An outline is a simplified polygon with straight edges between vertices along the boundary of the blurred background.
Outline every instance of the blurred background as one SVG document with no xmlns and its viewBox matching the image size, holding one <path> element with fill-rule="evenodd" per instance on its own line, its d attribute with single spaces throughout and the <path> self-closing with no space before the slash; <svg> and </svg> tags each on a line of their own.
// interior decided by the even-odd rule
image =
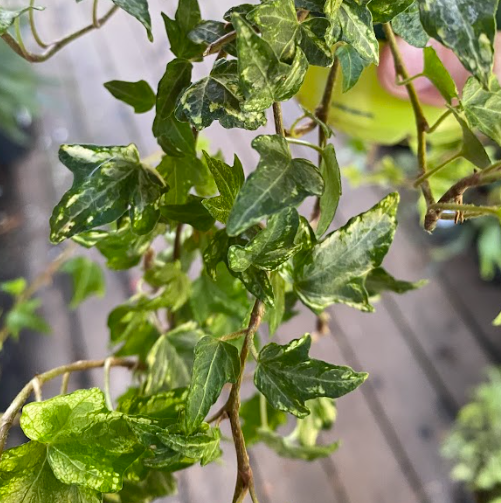
<svg viewBox="0 0 501 503">
<path fill-rule="evenodd" d="M 367 146 L 362 137 L 349 139 L 341 133 L 334 139 L 344 175 L 343 193 L 335 227 L 370 207 L 395 185 L 403 190 L 399 232 L 384 266 L 394 275 L 407 281 L 430 279 L 425 287 L 401 296 L 385 295 L 370 315 L 339 305 L 330 310 L 329 333 L 319 337 L 312 352 L 323 359 L 370 372 L 370 379 L 356 392 L 338 401 L 338 420 L 324 440 L 341 439 L 343 445 L 331 458 L 309 463 L 279 458 L 263 446 L 253 448 L 256 475 L 263 503 L 460 503 L 474 501 L 471 492 L 450 478 L 451 463 L 441 455 L 441 445 L 453 425 L 459 409 L 472 398 L 472 389 L 486 379 L 486 368 L 501 362 L 501 329 L 492 323 L 501 309 L 501 233 L 498 221 L 487 219 L 458 226 L 442 225 L 432 237 L 421 230 L 417 194 L 405 188 L 415 168 L 407 147 Z M 31 280 L 40 276 L 63 249 L 49 245 L 49 219 L 52 209 L 72 181 L 71 173 L 57 161 L 57 151 L 61 143 L 136 144 L 144 157 L 158 154 L 159 148 L 151 133 L 153 112 L 139 115 L 112 97 L 102 85 L 109 80 L 146 81 L 155 89 L 171 56 L 159 12 L 174 16 L 175 2 L 150 0 L 155 40 L 150 44 L 141 25 L 120 10 L 104 27 L 75 41 L 44 64 L 28 65 L 0 42 L 0 282 L 23 276 Z M 41 290 L 40 314 L 50 327 L 50 334 L 23 330 L 18 340 L 8 339 L 0 355 L 0 410 L 4 410 L 26 381 L 34 374 L 77 359 L 102 358 L 108 355 L 107 314 L 131 294 L 137 274 L 133 271 L 105 273 L 106 293 L 102 298 L 90 298 L 74 311 L 67 307 L 72 294 L 69 275 L 59 275 Z M 477 488 L 468 463 L 456 466 L 455 477 L 472 482 L 473 489 L 499 489 L 501 482 L 501 383 L 494 372 L 491 387 L 477 395 L 476 409 L 463 418 L 467 434 L 461 434 L 461 424 L 445 450 L 455 459 L 463 449 L 474 463 L 490 464 L 490 478 Z M 230 501 L 233 488 L 234 463 L 232 450 L 228 448 L 222 464 L 180 473 L 180 494 L 166 501 L 184 503 Z M 91 2 L 50 1 L 36 17 L 41 38 L 53 41 L 91 22 Z M 213 152 L 221 149 L 228 160 L 237 153 L 248 171 L 256 167 L 257 155 L 249 146 L 254 133 L 237 130 L 227 131 L 216 125 L 203 134 Z M 333 104 L 335 126 L 342 131 L 344 122 L 361 120 L 349 111 L 357 105 L 357 87 Z M 306 310 L 279 333 L 286 340 L 315 329 L 315 317 Z M 373 74 L 360 83 L 380 93 L 374 100 L 387 121 L 392 121 L 392 98 L 385 95 Z M 235 0 L 201 0 L 203 18 L 219 19 Z M 435 181 L 434 190 L 443 192 L 450 178 L 471 168 L 458 160 Z M 71 388 L 102 385 L 102 372 L 73 375 Z M 305 103 L 317 98 L 324 74 L 312 75 L 301 96 Z M 430 158 L 438 162 L 456 141 L 453 133 L 444 145 L 435 146 Z M 126 388 L 128 376 L 117 369 L 112 376 L 115 394 Z M 302 113 L 296 101 L 283 105 L 287 124 Z M 477 199 L 499 201 L 499 187 L 473 196 Z M 8 311 L 12 297 L 5 293 L 0 296 L 0 310 Z M 196 65 L 196 77 L 207 74 L 208 62 Z M 1 7 L 25 6 L 25 2 L 0 0 Z M 83 252 L 104 265 L 104 260 L 95 252 Z M 363 127 L 378 129 L 377 122 Z M 307 156 L 299 147 L 294 154 Z M 110 7 L 102 0 L 102 12 Z M 477 430 L 484 434 L 480 443 Z"/>
</svg>

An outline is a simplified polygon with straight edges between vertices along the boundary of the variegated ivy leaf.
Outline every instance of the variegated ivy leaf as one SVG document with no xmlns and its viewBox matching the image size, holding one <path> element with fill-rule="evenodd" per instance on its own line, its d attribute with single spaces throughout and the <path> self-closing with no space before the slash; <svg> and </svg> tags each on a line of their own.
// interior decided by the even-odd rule
<svg viewBox="0 0 501 503">
<path fill-rule="evenodd" d="M 123 414 L 109 411 L 106 407 L 103 393 L 97 387 L 89 390 L 80 390 L 67 395 L 63 395 L 41 402 L 30 403 L 24 407 L 21 419 L 21 426 L 27 437 L 46 447 L 47 461 L 56 477 L 65 484 L 77 484 L 101 492 L 116 492 L 122 487 L 122 478 L 127 468 L 145 451 L 138 443 Z"/>
<path fill-rule="evenodd" d="M 247 19 L 258 26 L 264 39 L 267 40 L 281 61 L 291 62 L 295 55 L 297 45 L 302 49 L 310 64 L 322 66 L 330 66 L 333 61 L 331 49 L 325 40 L 326 35 L 330 29 L 330 23 L 327 19 L 318 17 L 310 17 L 303 22 L 299 22 L 293 0 L 274 0 L 258 6 L 247 15 Z"/>
<path fill-rule="evenodd" d="M 484 89 L 479 81 L 472 76 L 466 83 L 463 89 L 462 103 L 468 122 L 471 127 L 477 128 L 483 133 L 501 145 L 501 89 L 495 77 L 491 78 L 491 90 Z"/>
<path fill-rule="evenodd" d="M 213 176 L 219 191 L 220 195 L 203 201 L 204 206 L 215 219 L 223 223 L 226 223 L 234 203 L 236 197 L 245 180 L 245 176 L 242 165 L 238 157 L 235 154 L 234 162 L 232 167 L 220 160 L 211 156 L 204 152 L 204 156 L 208 167 Z"/>
<path fill-rule="evenodd" d="M 44 10 L 44 7 L 29 7 L 13 10 L 9 10 L 3 7 L 0 7 L 0 36 L 7 32 L 7 30 L 11 27 L 15 20 L 23 14 L 31 9 Z"/>
<path fill-rule="evenodd" d="M 363 59 L 353 46 L 347 44 L 339 47 L 335 52 L 340 64 L 342 72 L 342 88 L 343 92 L 349 91 L 358 81 L 364 69 L 370 63 Z"/>
<path fill-rule="evenodd" d="M 237 61 L 233 60 L 219 59 L 215 64 L 209 76 L 193 84 L 184 91 L 179 100 L 176 111 L 176 115 L 179 120 L 188 120 L 198 131 L 211 125 L 214 120 L 218 120 L 224 128 L 239 128 L 254 130 L 266 123 L 266 117 L 263 112 L 243 111 L 242 106 L 244 98 L 239 83 Z"/>
<path fill-rule="evenodd" d="M 158 219 L 158 211 L 154 206 L 162 191 L 162 185 L 157 175 L 142 165 L 136 146 L 132 145 L 121 147 L 103 147 L 91 145 L 63 145 L 59 152 L 59 160 L 74 173 L 73 185 L 64 195 L 54 210 L 50 220 L 51 230 L 51 241 L 56 244 L 79 233 L 113 222 L 122 216 L 129 208 L 131 217 L 133 230 L 139 234 L 145 234 L 152 230 Z"/>
<path fill-rule="evenodd" d="M 56 478 L 48 461 L 48 447 L 41 443 L 32 441 L 5 451 L 0 462 L 0 502 L 5 503 L 17 503 L 21 502 L 28 503 L 102 503 L 102 496 L 97 492 L 82 486 L 73 484 L 69 485 L 62 482 Z"/>
<path fill-rule="evenodd" d="M 149 40 L 153 42 L 153 36 L 152 32 L 151 19 L 148 6 L 148 0 L 112 0 L 115 5 L 116 5 L 135 18 L 144 26 L 147 32 Z"/>
<path fill-rule="evenodd" d="M 379 44 L 375 35 L 373 25 L 372 15 L 367 5 L 360 5 L 354 0 L 344 0 L 337 13 L 334 23 L 337 28 L 341 30 L 342 39 L 353 47 L 363 59 L 371 62 L 377 65 L 379 62 Z"/>
<path fill-rule="evenodd" d="M 309 352 L 311 345 L 311 337 L 307 334 L 300 339 L 296 339 L 284 346 L 273 343 L 267 345 L 260 351 L 254 378 L 255 385 L 267 399 L 274 408 L 288 412 L 300 418 L 306 417 L 311 411 L 306 404 L 307 400 L 322 397 L 338 398 L 354 390 L 366 380 L 368 374 L 363 372 L 355 372 L 351 368 L 343 366 L 337 366 L 320 360 L 310 359 Z"/>
<path fill-rule="evenodd" d="M 429 36 L 424 29 L 420 17 L 418 1 L 415 0 L 408 8 L 397 15 L 392 21 L 392 26 L 395 33 L 405 40 L 408 43 L 416 47 L 422 48 L 426 46 L 429 40 Z"/>
<path fill-rule="evenodd" d="M 215 222 L 215 220 L 203 204 L 208 200 L 189 194 L 185 203 L 181 204 L 170 204 L 160 205 L 160 213 L 168 222 L 172 220 L 179 223 L 185 223 L 192 226 L 195 229 L 200 230 L 205 232 L 211 229 Z"/>
<path fill-rule="evenodd" d="M 243 243 L 243 240 L 236 238 L 230 238 L 224 229 L 216 232 L 209 244 L 203 253 L 204 264 L 208 274 L 215 280 L 217 280 L 217 266 L 221 261 L 229 268 L 228 263 L 228 250 L 231 245 L 235 243 Z M 274 307 L 274 298 L 273 289 L 267 273 L 251 265 L 249 268 L 241 272 L 237 272 L 229 269 L 229 272 L 243 283 L 245 287 L 250 293 L 264 302 L 270 307 Z"/>
<path fill-rule="evenodd" d="M 496 32 L 495 16 L 499 0 L 483 0 L 479 2 L 475 0 L 418 0 L 420 8 L 421 18 L 424 28 L 429 35 L 453 50 L 466 69 L 481 81 L 484 87 L 488 86 L 493 63 L 494 49 L 494 39 Z"/>
<path fill-rule="evenodd" d="M 240 361 L 237 348 L 228 343 L 207 336 L 201 339 L 196 346 L 194 364 L 189 393 L 187 397 L 185 419 L 187 433 L 193 433 L 204 420 L 213 404 L 217 401 L 224 385 L 228 383 L 236 383 L 240 370 Z"/>
<path fill-rule="evenodd" d="M 286 140 L 278 135 L 264 135 L 256 137 L 251 144 L 260 154 L 260 161 L 255 171 L 250 175 L 237 196 L 236 200 L 227 223 L 227 231 L 230 236 L 235 236 L 241 233 L 264 218 L 276 214 L 285 208 L 297 205 L 307 197 L 313 195 L 319 196 L 323 193 L 324 183 L 318 170 L 311 162 L 304 159 L 293 159 Z"/>
<path fill-rule="evenodd" d="M 185 323 L 161 336 L 152 348 L 149 353 L 146 360 L 148 365 L 148 369 L 143 389 L 144 395 L 151 395 L 163 391 L 167 391 L 177 388 L 187 386 L 190 382 L 193 364 L 194 352 L 196 345 L 203 334 L 197 327 L 195 323 Z"/>
<path fill-rule="evenodd" d="M 244 246 L 238 245 L 231 245 L 228 251 L 228 263 L 230 268 L 237 272 L 243 272 L 252 265 L 261 269 L 268 270 L 273 270 L 277 268 L 301 249 L 302 243 L 297 240 L 299 225 L 299 215 L 295 208 L 287 208 L 269 219 L 266 227 L 255 235 L 252 240 Z"/>
<path fill-rule="evenodd" d="M 295 264 L 293 273 L 294 281 L 294 290 L 302 301 L 315 312 L 320 312 L 333 303 L 343 303 L 364 311 L 373 311 L 365 284 L 367 277 L 372 270 L 380 266 L 393 240 L 397 224 L 396 215 L 399 198 L 398 193 L 392 193 L 385 198 L 368 211 L 352 219 L 342 228 L 330 234 L 308 252 L 301 255 Z"/>
<path fill-rule="evenodd" d="M 369 4 L 369 8 L 373 16 L 373 23 L 386 23 L 392 20 L 397 15 L 405 10 L 412 4 L 414 0 L 372 0 Z"/>
<path fill-rule="evenodd" d="M 235 12 L 231 18 L 237 32 L 238 69 L 242 88 L 246 100 L 242 106 L 243 110 L 250 111 L 262 111 L 268 109 L 276 101 L 286 101 L 296 94 L 303 82 L 308 66 L 308 62 L 302 50 L 297 47 L 294 58 L 290 65 L 279 60 L 270 44 L 256 33 L 251 25 Z"/>
<path fill-rule="evenodd" d="M 162 13 L 163 18 L 170 44 L 170 50 L 176 57 L 188 60 L 200 60 L 205 46 L 194 42 L 189 37 L 190 32 L 198 26 L 201 22 L 201 15 L 198 0 L 179 0 L 177 9 L 174 20 Z"/>
</svg>

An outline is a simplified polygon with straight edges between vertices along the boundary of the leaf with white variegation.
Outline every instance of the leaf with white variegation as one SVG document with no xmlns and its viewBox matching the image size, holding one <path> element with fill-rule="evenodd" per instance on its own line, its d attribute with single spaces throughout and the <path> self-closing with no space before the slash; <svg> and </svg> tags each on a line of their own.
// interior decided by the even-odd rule
<svg viewBox="0 0 501 503">
<path fill-rule="evenodd" d="M 399 198 L 398 193 L 392 193 L 366 212 L 350 220 L 345 226 L 330 234 L 307 253 L 300 255 L 293 272 L 294 289 L 302 302 L 316 312 L 320 312 L 333 303 L 343 303 L 364 311 L 373 311 L 365 285 L 366 278 L 371 271 L 380 266 L 393 240 L 397 224 L 396 215 Z"/>
<path fill-rule="evenodd" d="M 300 339 L 296 339 L 283 346 L 273 343 L 267 345 L 260 351 L 254 378 L 255 385 L 265 396 L 274 408 L 288 412 L 300 418 L 306 417 L 311 411 L 306 404 L 307 400 L 321 397 L 338 398 L 358 388 L 367 379 L 368 373 L 356 372 L 345 366 L 337 366 L 320 360 L 310 359 L 309 352 L 311 345 L 311 337 L 307 334 Z"/>
</svg>

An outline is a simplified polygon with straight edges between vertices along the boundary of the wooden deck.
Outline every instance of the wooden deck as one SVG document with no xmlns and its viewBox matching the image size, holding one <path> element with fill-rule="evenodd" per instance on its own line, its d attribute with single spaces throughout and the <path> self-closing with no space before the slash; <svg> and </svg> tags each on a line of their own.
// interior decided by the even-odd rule
<svg viewBox="0 0 501 503">
<path fill-rule="evenodd" d="M 340 415 L 334 431 L 324 439 L 342 438 L 342 448 L 330 458 L 309 464 L 282 459 L 261 445 L 251 451 L 262 503 L 468 503 L 468 495 L 448 480 L 448 467 L 439 454 L 439 446 L 458 408 L 467 400 L 469 389 L 482 379 L 484 366 L 501 360 L 501 332 L 490 323 L 501 308 L 500 289 L 480 281 L 474 258 L 467 255 L 438 266 L 430 261 L 428 236 L 418 228 L 413 216 L 403 215 L 395 243 L 385 263 L 390 272 L 405 279 L 431 278 L 430 284 L 419 291 L 401 296 L 386 296 L 378 303 L 376 315 L 367 315 L 341 305 L 332 309 L 331 335 L 321 339 L 311 352 L 324 359 L 370 372 L 370 379 L 360 390 L 338 401 Z M 151 1 L 156 43 L 150 45 L 140 24 L 121 12 L 105 28 L 75 42 L 37 70 L 53 82 L 44 90 L 45 108 L 37 150 L 15 171 L 25 220 L 24 258 L 31 276 L 42 269 L 56 252 L 48 246 L 48 218 L 55 202 L 71 182 L 71 174 L 57 162 L 57 146 L 63 142 L 90 142 L 104 144 L 136 143 L 144 156 L 159 150 L 151 133 L 152 114 L 135 116 L 128 107 L 113 99 L 101 84 L 112 79 L 134 80 L 145 79 L 155 88 L 170 57 L 159 13 L 160 8 L 173 15 L 174 2 Z M 43 310 L 55 328 L 51 337 L 30 337 L 25 368 L 39 371 L 77 358 L 102 357 L 107 349 L 106 313 L 126 297 L 128 277 L 108 274 L 108 294 L 104 300 L 89 300 L 74 314 L 64 308 L 67 287 L 62 281 L 45 290 Z M 235 468 L 232 449 L 227 447 L 223 464 L 181 472 L 179 496 L 167 500 L 182 503 L 223 503 L 231 500 Z M 90 4 L 51 0 L 45 12 L 38 17 L 43 38 L 52 40 L 88 21 Z M 236 151 L 249 170 L 256 165 L 256 154 L 247 147 L 253 134 L 241 131 L 227 131 L 216 125 L 205 133 L 215 148 L 220 147 L 229 158 Z M 335 225 L 343 224 L 349 217 L 368 208 L 382 196 L 378 189 L 350 190 L 346 185 Z M 302 335 L 314 327 L 314 318 L 306 309 L 300 317 L 281 330 L 280 335 L 284 340 Z M 226 0 L 202 0 L 203 11 L 207 17 L 218 17 L 234 2 Z M 100 373 L 80 377 L 72 385 L 85 386 L 102 383 Z M 286 119 L 297 111 L 294 102 L 285 105 Z M 117 393 L 126 381 L 117 373 Z M 208 70 L 202 63 L 196 71 L 201 75 Z"/>
</svg>

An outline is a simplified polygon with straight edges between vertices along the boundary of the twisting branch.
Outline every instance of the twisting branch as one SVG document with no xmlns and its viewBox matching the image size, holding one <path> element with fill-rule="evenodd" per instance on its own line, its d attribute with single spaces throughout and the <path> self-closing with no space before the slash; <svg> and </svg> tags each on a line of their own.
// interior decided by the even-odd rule
<svg viewBox="0 0 501 503">
<path fill-rule="evenodd" d="M 203 54 L 204 57 L 214 54 L 219 53 L 221 49 L 223 49 L 226 44 L 230 43 L 236 39 L 237 35 L 236 31 L 231 31 L 213 42 L 213 43 L 209 44 Z"/>
<path fill-rule="evenodd" d="M 415 116 L 417 132 L 418 152 L 419 176 L 422 177 L 427 173 L 427 155 L 426 134 L 429 129 L 429 125 L 425 116 L 415 88 L 407 70 L 390 23 L 384 23 L 383 27 L 385 35 L 394 59 L 396 74 L 404 81 Z M 424 178 L 421 184 L 421 189 L 427 205 L 429 206 L 435 203 L 428 180 Z"/>
<path fill-rule="evenodd" d="M 30 62 L 35 63 L 44 62 L 70 43 L 82 36 L 105 24 L 118 9 L 118 6 L 113 6 L 107 13 L 97 20 L 98 27 L 94 23 L 94 22 L 79 30 L 63 38 L 58 41 L 48 45 L 49 49 L 44 53 L 40 54 L 36 54 L 23 50 L 23 48 L 9 33 L 4 33 L 1 37 L 18 55 Z"/>
<path fill-rule="evenodd" d="M 244 375 L 245 366 L 255 334 L 263 318 L 265 309 L 264 305 L 260 300 L 256 300 L 250 319 L 248 328 L 240 354 L 241 367 L 237 382 L 232 387 L 228 401 L 225 407 L 225 411 L 229 418 L 236 451 L 237 461 L 237 477 L 233 499 L 233 503 L 241 503 L 250 489 L 254 503 L 258 503 L 255 493 L 253 474 L 249 459 L 241 426 L 239 412 L 241 403 L 240 400 L 240 390 Z"/>
<path fill-rule="evenodd" d="M 476 211 L 480 213 L 498 214 L 492 207 L 487 211 L 482 211 L 486 208 L 476 206 L 459 204 L 462 200 L 463 195 L 469 188 L 483 186 L 498 180 L 501 178 L 501 163 L 497 163 L 482 171 L 477 172 L 460 180 L 449 189 L 440 199 L 437 204 L 433 204 L 429 208 L 425 217 L 425 230 L 429 231 L 433 231 L 444 210 L 456 210 L 448 203 L 454 203 L 458 202 L 458 206 L 463 210 Z"/>
<path fill-rule="evenodd" d="M 110 367 L 124 367 L 132 370 L 137 368 L 138 364 L 136 360 L 121 358 L 110 358 L 112 359 L 94 360 L 87 360 L 79 361 L 53 369 L 38 375 L 30 381 L 26 385 L 16 397 L 1 418 L 0 429 L 0 460 L 5 447 L 9 431 L 17 415 L 30 396 L 37 388 L 41 388 L 45 383 L 59 376 L 74 372 L 104 367 L 108 360 Z"/>
</svg>

